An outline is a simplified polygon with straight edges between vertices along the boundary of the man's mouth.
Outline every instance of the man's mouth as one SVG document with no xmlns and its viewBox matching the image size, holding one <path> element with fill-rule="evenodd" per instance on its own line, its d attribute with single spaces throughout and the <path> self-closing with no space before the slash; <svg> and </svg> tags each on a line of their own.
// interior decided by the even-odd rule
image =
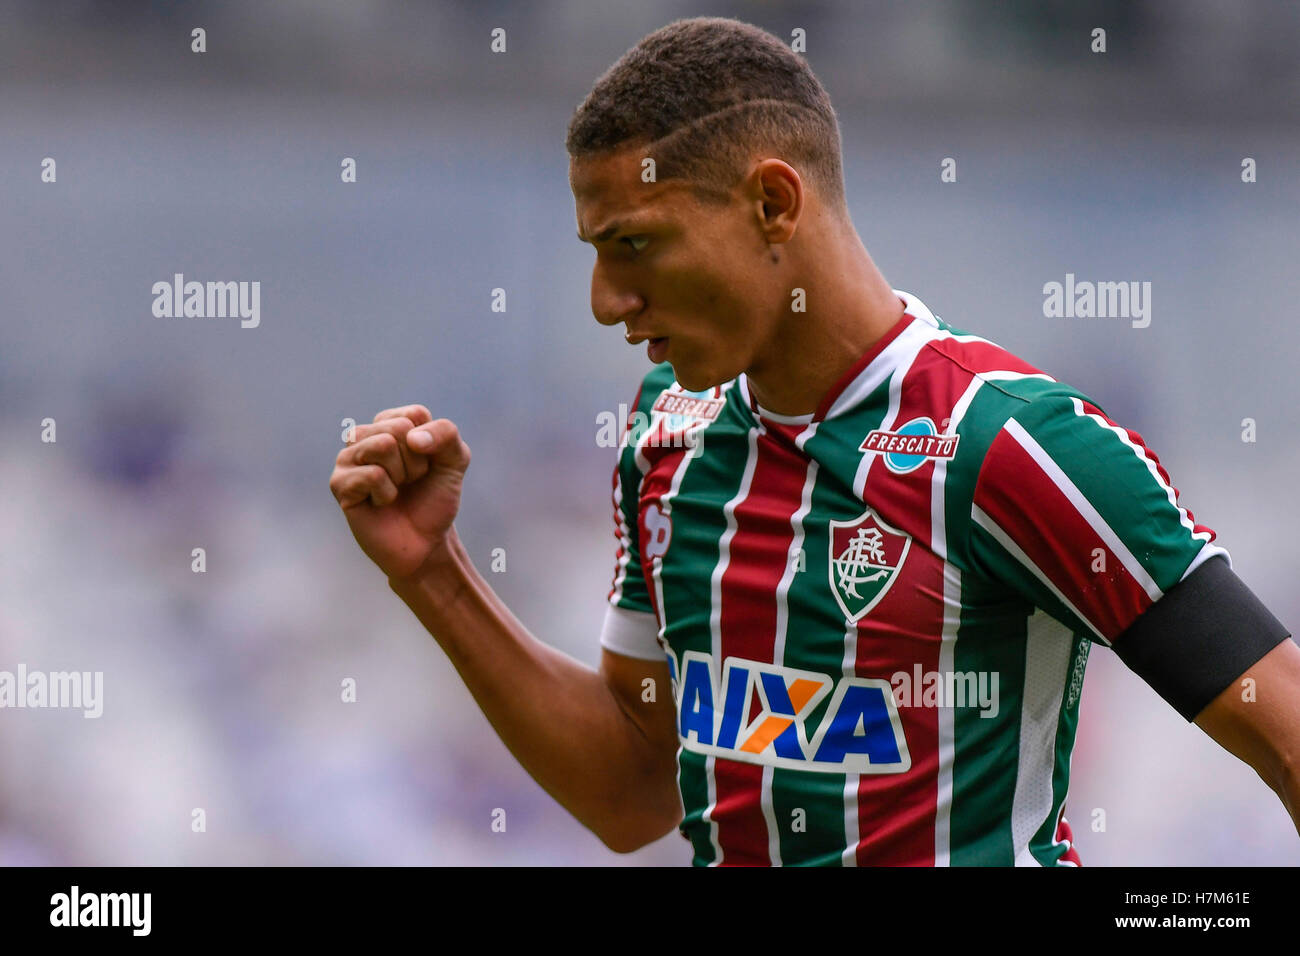
<svg viewBox="0 0 1300 956">
<path fill-rule="evenodd" d="M 668 348 L 669 341 L 668 337 L 650 338 L 647 347 L 647 354 L 649 359 L 656 364 L 663 361 Z"/>
</svg>

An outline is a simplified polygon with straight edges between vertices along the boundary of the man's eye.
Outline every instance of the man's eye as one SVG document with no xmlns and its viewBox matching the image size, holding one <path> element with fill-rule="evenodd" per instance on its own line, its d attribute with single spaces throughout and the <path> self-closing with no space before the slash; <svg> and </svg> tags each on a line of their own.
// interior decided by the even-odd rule
<svg viewBox="0 0 1300 956">
<path fill-rule="evenodd" d="M 642 251 L 648 243 L 649 239 L 643 236 L 634 236 L 630 237 L 623 237 L 620 241 L 627 243 L 632 250 L 636 252 Z"/>
</svg>

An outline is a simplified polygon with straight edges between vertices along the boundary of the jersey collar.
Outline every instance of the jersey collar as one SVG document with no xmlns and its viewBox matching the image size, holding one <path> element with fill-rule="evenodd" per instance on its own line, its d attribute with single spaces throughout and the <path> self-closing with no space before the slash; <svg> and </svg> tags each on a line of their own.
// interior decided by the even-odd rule
<svg viewBox="0 0 1300 956">
<path fill-rule="evenodd" d="M 824 420 L 833 410 L 836 402 L 853 383 L 863 378 L 866 373 L 878 371 L 872 367 L 893 342 L 915 321 L 938 329 L 938 320 L 918 297 L 895 288 L 894 293 L 905 305 L 904 315 L 883 336 L 870 346 L 840 378 L 825 395 L 814 413 L 797 416 L 780 415 L 762 408 L 754 398 L 748 386 L 747 376 L 742 372 L 735 382 L 741 398 L 756 416 L 779 424 L 804 425 Z M 887 376 L 889 362 L 884 360 L 880 371 L 882 379 Z"/>
</svg>

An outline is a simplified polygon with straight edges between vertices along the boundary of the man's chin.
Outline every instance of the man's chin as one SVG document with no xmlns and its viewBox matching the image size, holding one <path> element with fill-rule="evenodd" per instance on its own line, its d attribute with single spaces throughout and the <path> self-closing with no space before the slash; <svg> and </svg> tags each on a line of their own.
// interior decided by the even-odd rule
<svg viewBox="0 0 1300 956">
<path fill-rule="evenodd" d="M 693 356 L 683 353 L 677 356 L 670 355 L 665 361 L 672 369 L 677 383 L 683 390 L 701 392 L 718 387 L 736 378 L 742 369 L 735 367 L 738 363 L 726 361 L 706 363 L 689 361 Z"/>
<path fill-rule="evenodd" d="M 677 383 L 685 390 L 697 392 L 708 390 L 723 383 L 716 380 L 714 376 L 693 369 L 681 367 L 677 364 L 671 363 Z"/>
</svg>

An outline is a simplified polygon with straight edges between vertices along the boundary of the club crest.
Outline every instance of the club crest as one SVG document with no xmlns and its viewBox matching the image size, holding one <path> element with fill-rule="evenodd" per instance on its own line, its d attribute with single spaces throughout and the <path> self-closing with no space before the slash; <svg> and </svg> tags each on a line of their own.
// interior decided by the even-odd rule
<svg viewBox="0 0 1300 956">
<path fill-rule="evenodd" d="M 878 603 L 896 578 L 910 548 L 911 538 L 883 521 L 869 508 L 861 517 L 850 521 L 830 521 L 829 552 L 829 574 L 832 590 L 848 621 L 856 623 Z"/>
</svg>

